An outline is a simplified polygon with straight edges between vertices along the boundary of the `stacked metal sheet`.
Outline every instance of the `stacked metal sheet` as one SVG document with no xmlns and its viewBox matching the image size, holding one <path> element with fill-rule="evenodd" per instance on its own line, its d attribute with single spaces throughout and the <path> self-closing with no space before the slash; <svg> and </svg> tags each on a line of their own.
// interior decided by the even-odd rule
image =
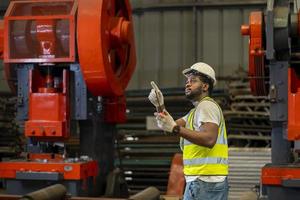
<svg viewBox="0 0 300 200">
<path fill-rule="evenodd" d="M 271 127 L 269 119 L 269 113 L 270 105 L 268 97 L 264 96 L 253 96 L 250 91 L 249 81 L 238 80 L 230 83 L 228 89 L 228 94 L 230 98 L 230 106 L 224 109 L 223 111 L 227 126 L 228 138 L 229 142 L 231 146 L 258 147 L 270 147 L 270 141 Z"/>
<path fill-rule="evenodd" d="M 179 140 L 175 137 L 169 136 L 164 137 L 154 133 L 149 133 L 149 136 L 144 136 L 134 135 L 135 141 L 125 141 L 127 140 L 120 141 L 118 146 L 120 158 L 118 164 L 125 174 L 125 179 L 129 187 L 130 194 L 134 194 L 150 186 L 155 186 L 164 194 L 166 190 L 170 167 L 171 160 L 174 154 L 180 151 L 177 144 Z M 132 139 L 126 138 L 130 140 Z"/>
<path fill-rule="evenodd" d="M 6 96 L 4 95 L 0 97 L 0 155 L 2 159 L 6 157 L 11 157 L 15 156 L 20 153 L 23 149 L 23 145 L 24 141 L 23 137 L 20 134 L 19 126 L 16 121 L 16 107 L 17 99 L 16 97 Z"/>
</svg>

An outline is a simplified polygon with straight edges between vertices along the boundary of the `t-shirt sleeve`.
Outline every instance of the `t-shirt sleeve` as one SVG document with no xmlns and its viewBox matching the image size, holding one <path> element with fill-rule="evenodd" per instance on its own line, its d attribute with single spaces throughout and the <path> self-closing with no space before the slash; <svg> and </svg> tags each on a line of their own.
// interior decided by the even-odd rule
<svg viewBox="0 0 300 200">
<path fill-rule="evenodd" d="M 216 104 L 216 103 L 209 101 L 203 101 L 198 105 L 197 109 L 197 112 L 195 113 L 196 117 L 197 123 L 198 124 L 209 122 L 217 124 L 219 126 L 221 119 L 221 115 L 219 107 Z"/>
</svg>

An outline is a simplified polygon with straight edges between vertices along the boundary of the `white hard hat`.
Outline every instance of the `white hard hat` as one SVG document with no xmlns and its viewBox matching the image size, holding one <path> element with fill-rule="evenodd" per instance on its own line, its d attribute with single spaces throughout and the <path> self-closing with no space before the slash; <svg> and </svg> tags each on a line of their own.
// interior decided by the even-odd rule
<svg viewBox="0 0 300 200">
<path fill-rule="evenodd" d="M 217 82 L 216 78 L 215 77 L 215 72 L 213 68 L 207 64 L 202 62 L 198 62 L 198 63 L 193 64 L 191 67 L 186 69 L 181 72 L 186 76 L 194 71 L 201 72 L 199 73 L 203 74 L 207 76 L 213 80 L 213 85 L 215 86 Z"/>
</svg>

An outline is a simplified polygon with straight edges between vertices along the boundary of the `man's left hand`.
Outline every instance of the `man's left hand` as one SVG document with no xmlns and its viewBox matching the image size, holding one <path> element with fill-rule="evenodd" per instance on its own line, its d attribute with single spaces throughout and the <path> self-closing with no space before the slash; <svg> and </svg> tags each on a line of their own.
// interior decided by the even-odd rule
<svg viewBox="0 0 300 200">
<path fill-rule="evenodd" d="M 172 116 L 165 110 L 161 113 L 154 113 L 154 114 L 156 117 L 158 127 L 163 130 L 167 132 L 172 133 L 174 127 L 177 125 Z"/>
</svg>

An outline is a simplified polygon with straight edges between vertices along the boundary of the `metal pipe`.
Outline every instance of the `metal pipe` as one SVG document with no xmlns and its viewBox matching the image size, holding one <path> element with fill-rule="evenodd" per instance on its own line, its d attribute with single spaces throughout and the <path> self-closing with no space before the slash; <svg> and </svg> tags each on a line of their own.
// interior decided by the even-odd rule
<svg viewBox="0 0 300 200">
<path fill-rule="evenodd" d="M 140 192 L 130 197 L 129 200 L 159 200 L 160 198 L 160 192 L 157 188 L 153 187 L 149 187 Z"/>
<path fill-rule="evenodd" d="M 23 200 L 42 200 L 40 199 L 47 200 L 61 200 L 65 198 L 66 196 L 67 191 L 64 185 L 60 184 L 56 184 L 51 186 L 50 186 L 34 192 L 25 195 L 20 199 Z"/>
</svg>

